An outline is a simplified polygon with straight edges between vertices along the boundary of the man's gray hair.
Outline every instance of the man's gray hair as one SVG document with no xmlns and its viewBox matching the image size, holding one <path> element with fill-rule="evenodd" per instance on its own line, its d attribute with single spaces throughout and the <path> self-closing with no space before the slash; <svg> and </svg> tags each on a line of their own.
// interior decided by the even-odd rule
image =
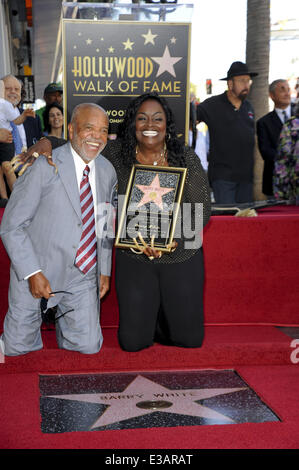
<svg viewBox="0 0 299 470">
<path fill-rule="evenodd" d="M 22 87 L 22 83 L 21 80 L 20 80 L 15 76 L 11 74 L 8 74 L 4 76 L 0 79 L 3 81 L 5 81 L 7 79 L 12 78 L 18 81 L 19 82 L 21 87 Z"/>
<path fill-rule="evenodd" d="M 77 116 L 81 109 L 89 107 L 102 111 L 106 116 L 109 123 L 109 119 L 106 110 L 100 106 L 94 103 L 81 103 L 77 105 L 76 105 L 72 112 L 71 119 L 71 121 L 70 121 L 72 124 L 76 122 Z"/>
<path fill-rule="evenodd" d="M 270 94 L 274 94 L 275 92 L 276 86 L 280 83 L 284 83 L 288 81 L 285 79 L 276 79 L 278 80 L 274 80 L 270 85 L 269 88 L 269 92 Z"/>
</svg>

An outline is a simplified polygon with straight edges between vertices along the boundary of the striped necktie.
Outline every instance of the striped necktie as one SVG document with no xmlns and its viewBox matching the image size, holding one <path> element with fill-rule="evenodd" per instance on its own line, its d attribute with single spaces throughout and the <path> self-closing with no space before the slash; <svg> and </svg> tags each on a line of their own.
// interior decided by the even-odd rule
<svg viewBox="0 0 299 470">
<path fill-rule="evenodd" d="M 86 275 L 96 264 L 96 243 L 95 222 L 93 198 L 91 188 L 89 182 L 89 173 L 90 169 L 87 164 L 83 172 L 83 177 L 80 186 L 80 201 L 82 217 L 82 223 L 83 225 L 81 238 L 75 261 L 75 265 Z"/>
</svg>

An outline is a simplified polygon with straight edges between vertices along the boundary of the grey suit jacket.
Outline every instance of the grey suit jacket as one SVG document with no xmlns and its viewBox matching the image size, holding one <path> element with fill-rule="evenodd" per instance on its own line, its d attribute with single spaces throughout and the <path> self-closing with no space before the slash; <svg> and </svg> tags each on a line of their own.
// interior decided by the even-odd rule
<svg viewBox="0 0 299 470">
<path fill-rule="evenodd" d="M 53 151 L 53 161 L 57 166 L 58 172 L 48 164 L 45 158 L 40 157 L 16 182 L 4 213 L 0 230 L 0 235 L 11 261 L 11 266 L 20 282 L 30 274 L 41 269 L 50 282 L 53 290 L 65 290 L 65 288 L 70 270 L 75 269 L 74 263 L 81 236 L 82 228 L 80 200 L 74 163 L 69 142 Z M 98 274 L 110 275 L 111 269 L 111 257 L 113 241 L 113 215 L 110 209 L 116 201 L 116 195 L 117 177 L 113 165 L 104 157 L 100 154 L 95 161 L 98 210 L 97 215 L 97 234 Z"/>
</svg>

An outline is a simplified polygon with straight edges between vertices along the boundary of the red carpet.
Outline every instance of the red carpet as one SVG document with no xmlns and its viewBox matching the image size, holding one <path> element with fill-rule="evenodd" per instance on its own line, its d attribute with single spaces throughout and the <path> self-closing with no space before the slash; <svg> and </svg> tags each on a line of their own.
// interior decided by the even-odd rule
<svg viewBox="0 0 299 470">
<path fill-rule="evenodd" d="M 121 350 L 117 341 L 116 329 L 103 329 L 104 343 L 101 351 L 94 355 L 83 355 L 79 353 L 58 349 L 56 344 L 55 331 L 43 331 L 44 345 L 43 350 L 33 352 L 23 356 L 5 358 L 5 364 L 0 365 L 0 374 L 30 372 L 53 373 L 99 371 L 138 370 L 169 369 L 190 369 L 225 366 L 229 364 L 240 365 L 290 365 L 290 356 L 293 350 L 290 346 L 292 339 L 273 327 L 236 326 L 224 327 L 206 327 L 205 339 L 202 348 L 186 349 L 174 347 L 169 347 L 157 344 L 152 347 L 136 353 L 129 353 Z"/>
<path fill-rule="evenodd" d="M 298 245 L 299 223 L 299 207 L 280 207 L 259 211 L 259 216 L 251 218 L 240 218 L 232 216 L 213 216 L 204 232 L 204 249 L 206 278 L 205 291 L 205 323 L 209 325 L 236 324 L 299 325 L 298 307 L 299 303 L 298 279 L 299 275 L 299 249 Z M 0 242 L 0 331 L 7 308 L 7 296 L 9 264 L 2 242 Z M 102 326 L 116 326 L 118 322 L 118 312 L 113 284 L 111 291 L 102 305 Z M 0 209 L 0 220 L 4 210 Z"/>
</svg>

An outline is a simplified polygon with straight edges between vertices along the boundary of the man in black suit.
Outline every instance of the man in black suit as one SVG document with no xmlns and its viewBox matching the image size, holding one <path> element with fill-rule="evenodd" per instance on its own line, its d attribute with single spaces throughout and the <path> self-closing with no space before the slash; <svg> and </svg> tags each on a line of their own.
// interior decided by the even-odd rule
<svg viewBox="0 0 299 470">
<path fill-rule="evenodd" d="M 262 191 L 266 196 L 273 196 L 273 180 L 274 160 L 276 153 L 280 134 L 283 124 L 291 117 L 292 113 L 290 88 L 286 79 L 278 79 L 271 83 L 269 87 L 269 94 L 274 103 L 274 110 L 268 113 L 257 121 L 257 134 L 259 150 L 264 161 L 264 165 Z"/>
</svg>

